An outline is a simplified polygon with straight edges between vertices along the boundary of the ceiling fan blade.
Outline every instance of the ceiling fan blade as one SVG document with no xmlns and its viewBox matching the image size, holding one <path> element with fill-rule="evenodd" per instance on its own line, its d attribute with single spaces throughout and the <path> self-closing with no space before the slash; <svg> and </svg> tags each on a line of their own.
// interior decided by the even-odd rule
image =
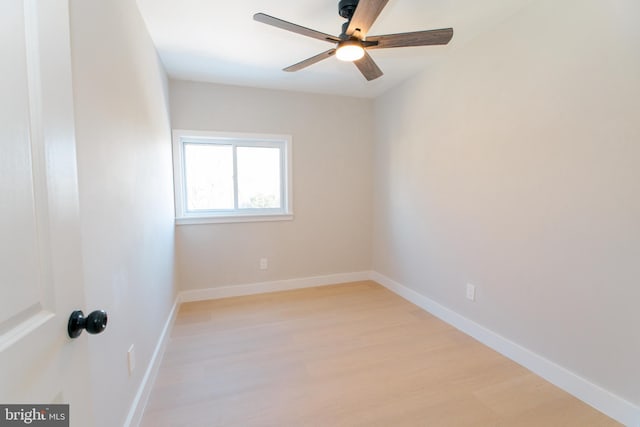
<svg viewBox="0 0 640 427">
<path fill-rule="evenodd" d="M 292 72 L 298 71 L 309 66 L 335 55 L 336 49 L 331 49 L 329 50 L 309 58 L 298 63 L 283 69 L 283 71 Z"/>
<path fill-rule="evenodd" d="M 372 57 L 365 51 L 365 55 L 360 59 L 354 62 L 354 63 L 367 80 L 370 81 L 382 77 L 383 73 L 374 61 Z"/>
<path fill-rule="evenodd" d="M 367 49 L 375 49 L 416 46 L 437 45 L 444 45 L 449 43 L 453 36 L 453 28 L 447 28 L 441 29 L 413 32 L 368 37 L 366 42 L 377 42 L 377 45 L 372 45 Z"/>
<path fill-rule="evenodd" d="M 295 24 L 261 13 L 256 13 L 253 18 L 256 21 L 289 31 L 306 36 L 317 39 L 333 43 L 337 43 L 341 40 L 337 37 L 327 34 Z"/>
<path fill-rule="evenodd" d="M 390 0 L 360 0 L 356 8 L 347 30 L 346 34 L 350 36 L 355 36 L 360 39 L 364 38 L 372 25 L 388 2 Z"/>
</svg>

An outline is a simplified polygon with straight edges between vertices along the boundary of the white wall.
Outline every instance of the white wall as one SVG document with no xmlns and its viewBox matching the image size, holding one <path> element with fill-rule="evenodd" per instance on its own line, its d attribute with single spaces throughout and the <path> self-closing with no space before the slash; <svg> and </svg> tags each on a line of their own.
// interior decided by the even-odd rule
<svg viewBox="0 0 640 427">
<path fill-rule="evenodd" d="M 607 2 L 593 0 L 543 1 L 532 2 L 526 9 L 465 46 L 454 46 L 448 59 L 375 101 L 376 130 L 373 265 L 374 269 L 635 404 L 640 404 L 640 333 L 640 289 L 640 27 L 640 2 L 629 0 Z M 466 282 L 478 285 L 476 303 L 464 299 Z"/>
<path fill-rule="evenodd" d="M 167 104 L 167 80 L 134 2 L 127 0 L 71 0 L 71 31 L 83 257 L 83 267 L 87 298 L 86 312 L 104 308 L 110 316 L 107 330 L 100 336 L 84 337 L 90 342 L 92 378 L 96 426 L 122 426 L 174 301 L 174 234 L 172 200 L 170 132 Z M 127 367 L 127 351 L 131 343 L 135 345 L 137 368 L 129 378 Z"/>
<path fill-rule="evenodd" d="M 200 225 L 179 225 L 176 229 L 177 254 L 180 285 L 182 289 L 203 289 L 223 286 L 369 270 L 371 259 L 371 228 L 372 104 L 370 100 L 226 86 L 179 81 L 170 81 L 171 120 L 173 128 L 180 129 L 285 134 L 293 135 L 293 179 L 294 221 Z M 259 271 L 260 257 L 269 258 L 269 270 Z"/>
</svg>

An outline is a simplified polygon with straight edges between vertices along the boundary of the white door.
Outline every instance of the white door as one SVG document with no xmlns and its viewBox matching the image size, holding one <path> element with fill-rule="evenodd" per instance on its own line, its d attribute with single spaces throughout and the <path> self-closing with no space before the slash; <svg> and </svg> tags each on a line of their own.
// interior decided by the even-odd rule
<svg viewBox="0 0 640 427">
<path fill-rule="evenodd" d="M 68 339 L 66 331 L 69 314 L 75 309 L 84 309 L 79 227 L 71 74 L 68 0 L 0 0 L 0 404 L 16 403 L 31 404 L 70 403 L 71 426 L 92 426 L 91 394 L 89 387 L 87 333 L 75 340 Z"/>
</svg>

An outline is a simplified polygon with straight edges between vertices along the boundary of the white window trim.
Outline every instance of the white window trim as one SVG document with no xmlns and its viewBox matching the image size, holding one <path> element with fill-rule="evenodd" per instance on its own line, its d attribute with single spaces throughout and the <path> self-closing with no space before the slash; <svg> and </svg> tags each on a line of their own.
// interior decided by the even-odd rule
<svg viewBox="0 0 640 427">
<path fill-rule="evenodd" d="M 288 135 L 218 132 L 176 129 L 172 131 L 173 139 L 173 157 L 176 225 L 194 224 L 225 223 L 275 221 L 293 220 L 293 196 L 291 160 L 292 156 L 292 137 Z M 192 142 L 200 140 L 204 142 L 209 139 L 223 139 L 248 145 L 264 146 L 274 142 L 280 146 L 284 141 L 284 150 L 282 162 L 283 186 L 281 193 L 283 209 L 276 212 L 256 210 L 240 214 L 236 211 L 228 212 L 221 211 L 217 212 L 186 212 L 186 199 L 183 148 L 184 142 Z"/>
</svg>

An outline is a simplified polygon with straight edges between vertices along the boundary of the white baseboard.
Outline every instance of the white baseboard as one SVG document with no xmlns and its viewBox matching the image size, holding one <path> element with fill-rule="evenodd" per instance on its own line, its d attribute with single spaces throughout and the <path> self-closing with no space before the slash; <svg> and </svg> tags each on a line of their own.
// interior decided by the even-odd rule
<svg viewBox="0 0 640 427">
<path fill-rule="evenodd" d="M 263 282 L 251 284 L 228 286 L 204 289 L 182 291 L 179 295 L 179 302 L 188 302 L 250 295 L 305 288 L 343 283 L 366 280 L 370 280 L 370 272 L 365 271 L 363 272 L 346 273 L 275 281 Z"/>
<path fill-rule="evenodd" d="M 432 314 L 535 373 L 560 388 L 616 420 L 628 426 L 640 427 L 640 408 L 543 357 L 511 341 L 415 291 L 387 277 L 376 272 L 371 272 L 370 278 L 388 289 Z"/>
<path fill-rule="evenodd" d="M 176 318 L 180 302 L 178 296 L 175 301 L 161 333 L 150 361 L 138 390 L 131 406 L 129 413 L 123 427 L 137 427 L 140 423 L 160 366 L 161 361 L 167 345 L 169 336 Z"/>
</svg>

